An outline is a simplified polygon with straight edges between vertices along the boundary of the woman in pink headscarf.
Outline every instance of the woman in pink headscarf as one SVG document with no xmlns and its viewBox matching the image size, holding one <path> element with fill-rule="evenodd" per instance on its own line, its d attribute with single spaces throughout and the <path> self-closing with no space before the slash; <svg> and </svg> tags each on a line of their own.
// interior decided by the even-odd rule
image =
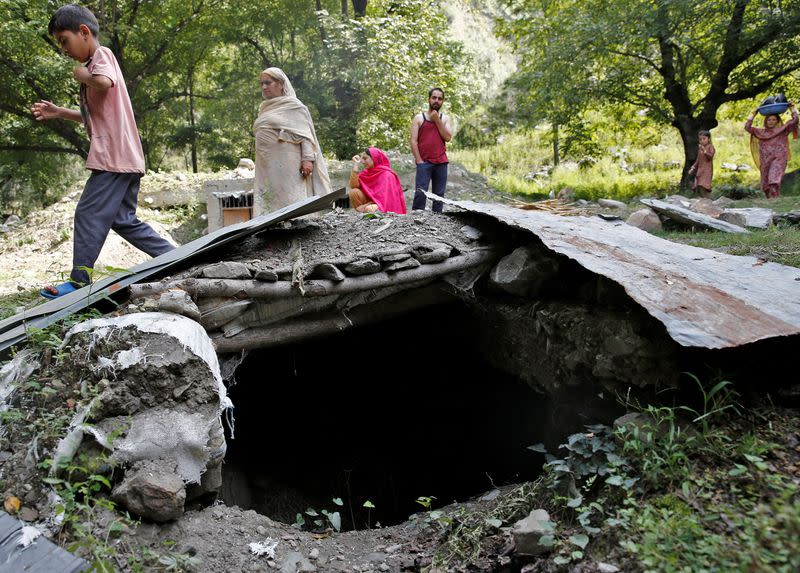
<svg viewBox="0 0 800 573">
<path fill-rule="evenodd" d="M 349 184 L 350 188 L 349 195 L 351 206 L 360 212 L 392 212 L 400 214 L 407 214 L 405 199 L 400 181 L 397 175 L 391 168 L 389 159 L 384 152 L 377 148 L 371 147 L 361 154 L 353 157 L 353 168 L 351 172 Z"/>
<path fill-rule="evenodd" d="M 793 102 L 787 102 L 793 116 L 784 124 L 779 116 L 774 114 L 767 115 L 764 120 L 764 128 L 753 127 L 752 124 L 758 109 L 750 114 L 745 125 L 745 130 L 751 134 L 751 152 L 754 160 L 761 173 L 761 188 L 767 198 L 776 198 L 780 196 L 780 190 L 783 177 L 790 155 L 788 136 L 792 132 L 794 138 L 798 138 L 798 114 Z"/>
</svg>

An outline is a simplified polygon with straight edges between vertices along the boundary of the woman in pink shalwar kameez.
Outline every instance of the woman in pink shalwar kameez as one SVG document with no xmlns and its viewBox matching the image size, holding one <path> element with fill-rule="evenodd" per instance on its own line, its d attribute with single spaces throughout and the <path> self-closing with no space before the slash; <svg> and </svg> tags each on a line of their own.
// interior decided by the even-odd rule
<svg viewBox="0 0 800 573">
<path fill-rule="evenodd" d="M 693 189 L 702 197 L 707 198 L 711 198 L 711 192 L 713 173 L 713 159 L 715 150 L 710 140 L 710 132 L 706 130 L 702 130 L 698 132 L 699 147 L 696 160 L 688 172 L 695 175 L 695 179 Z"/>
<path fill-rule="evenodd" d="M 755 162 L 761 173 L 761 188 L 767 198 L 775 198 L 780 196 L 780 188 L 783 177 L 790 155 L 788 136 L 791 131 L 796 139 L 798 135 L 798 114 L 793 102 L 788 102 L 792 117 L 784 125 L 778 115 L 767 115 L 764 120 L 764 128 L 753 127 L 752 125 L 757 109 L 749 116 L 745 125 L 745 130 L 751 134 L 751 150 Z"/>
</svg>

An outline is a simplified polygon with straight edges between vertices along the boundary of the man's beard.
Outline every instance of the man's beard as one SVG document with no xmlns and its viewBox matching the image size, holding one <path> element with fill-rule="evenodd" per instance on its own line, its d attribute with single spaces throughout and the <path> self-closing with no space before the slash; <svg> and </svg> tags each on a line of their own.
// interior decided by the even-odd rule
<svg viewBox="0 0 800 573">
<path fill-rule="evenodd" d="M 441 104 L 439 103 L 432 103 L 434 104 L 429 104 L 429 109 L 439 111 L 441 107 Z"/>
</svg>

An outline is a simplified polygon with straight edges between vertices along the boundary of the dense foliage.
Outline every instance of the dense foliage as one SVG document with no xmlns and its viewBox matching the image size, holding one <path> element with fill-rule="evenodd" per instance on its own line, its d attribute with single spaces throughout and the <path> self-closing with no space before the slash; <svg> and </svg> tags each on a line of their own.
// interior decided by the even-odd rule
<svg viewBox="0 0 800 573">
<path fill-rule="evenodd" d="M 101 28 L 100 42 L 113 50 L 126 78 L 144 146 L 148 168 L 156 170 L 173 167 L 196 170 L 235 165 L 239 157 L 253 156 L 252 126 L 260 99 L 258 72 L 269 66 L 281 67 L 291 79 L 299 97 L 313 111 L 324 152 L 345 158 L 367 144 L 390 148 L 405 147 L 411 115 L 425 104 L 428 89 L 438 84 L 446 89 L 454 113 L 469 106 L 480 89 L 481 82 L 462 46 L 448 37 L 448 24 L 439 1 L 424 0 L 322 1 L 165 0 L 160 2 L 117 0 L 84 3 L 97 15 Z M 49 18 L 61 3 L 50 0 L 10 0 L 0 4 L 0 66 L 6 80 L 0 86 L 0 198 L 3 212 L 26 210 L 47 203 L 46 193 L 56 195 L 66 167 L 78 168 L 89 147 L 81 125 L 64 121 L 34 122 L 29 106 L 39 98 L 76 108 L 78 91 L 70 72 L 75 63 L 59 56 L 55 44 L 46 32 Z M 25 197 L 25 207 L 13 202 L 12 191 Z"/>
<path fill-rule="evenodd" d="M 698 130 L 716 127 L 718 112 L 723 104 L 751 99 L 774 87 L 785 92 L 800 64 L 796 55 L 800 46 L 800 2 L 793 0 L 783 2 L 740 0 L 661 0 L 653 1 L 632 0 L 610 3 L 600 0 L 506 0 L 515 17 L 506 24 L 505 31 L 514 42 L 522 63 L 514 85 L 523 95 L 522 102 L 535 120 L 547 119 L 555 124 L 579 123 L 582 110 L 607 103 L 615 111 L 643 110 L 650 118 L 678 129 L 684 144 L 684 177 L 696 154 Z"/>
</svg>

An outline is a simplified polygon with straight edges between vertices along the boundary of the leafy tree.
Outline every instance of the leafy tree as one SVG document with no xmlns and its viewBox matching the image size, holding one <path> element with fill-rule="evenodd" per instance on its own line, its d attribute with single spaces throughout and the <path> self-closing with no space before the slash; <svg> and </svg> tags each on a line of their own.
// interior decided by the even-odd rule
<svg viewBox="0 0 800 573">
<path fill-rule="evenodd" d="M 718 110 L 725 104 L 753 98 L 770 89 L 800 67 L 800 60 L 796 56 L 800 47 L 800 2 L 793 0 L 777 2 L 770 0 L 627 0 L 611 3 L 600 0 L 558 0 L 548 3 L 537 0 L 505 0 L 516 16 L 506 29 L 515 40 L 522 63 L 522 71 L 533 91 L 543 85 L 547 87 L 542 95 L 533 94 L 532 99 L 541 105 L 560 80 L 577 99 L 567 107 L 585 107 L 592 102 L 642 107 L 656 120 L 674 126 L 680 133 L 684 146 L 685 161 L 682 184 L 688 184 L 688 169 L 696 157 L 698 130 L 716 127 Z"/>
</svg>

